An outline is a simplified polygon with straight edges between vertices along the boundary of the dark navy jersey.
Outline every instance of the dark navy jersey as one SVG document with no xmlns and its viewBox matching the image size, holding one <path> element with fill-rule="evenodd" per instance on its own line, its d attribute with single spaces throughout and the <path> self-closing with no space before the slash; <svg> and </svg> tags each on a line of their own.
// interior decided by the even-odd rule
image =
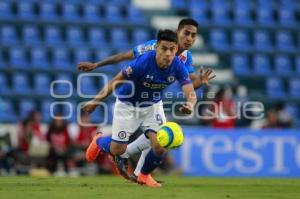
<svg viewBox="0 0 300 199">
<path fill-rule="evenodd" d="M 168 86 L 177 80 L 178 80 L 181 86 L 191 83 L 188 72 L 182 61 L 176 56 L 169 67 L 165 69 L 159 68 L 156 62 L 156 51 L 150 51 L 138 57 L 133 61 L 125 66 L 122 70 L 123 75 L 126 79 L 130 80 L 131 84 L 127 83 L 122 84 L 118 91 L 118 97 L 120 101 L 127 102 L 131 103 L 134 106 L 138 106 L 142 107 L 149 106 L 156 103 L 162 99 L 163 90 Z"/>
</svg>

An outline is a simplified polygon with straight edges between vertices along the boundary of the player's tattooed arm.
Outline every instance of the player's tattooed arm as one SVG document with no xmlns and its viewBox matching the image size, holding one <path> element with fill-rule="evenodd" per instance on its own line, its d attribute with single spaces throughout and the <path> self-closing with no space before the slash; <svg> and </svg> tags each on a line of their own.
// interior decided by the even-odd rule
<svg viewBox="0 0 300 199">
<path fill-rule="evenodd" d="M 86 72 L 91 71 L 99 67 L 105 66 L 106 65 L 115 64 L 121 62 L 121 61 L 130 60 L 134 59 L 134 55 L 133 50 L 130 50 L 125 52 L 119 53 L 115 55 L 110 56 L 100 61 L 95 63 L 89 62 L 80 62 L 77 66 L 78 70 Z"/>
<path fill-rule="evenodd" d="M 210 68 L 205 71 L 203 67 L 200 67 L 199 72 L 199 76 L 198 76 L 194 73 L 190 74 L 190 79 L 192 80 L 194 88 L 196 89 L 202 86 L 203 84 L 208 85 L 208 84 L 210 80 L 215 78 L 216 76 L 213 71 L 211 68 L 210 70 Z"/>
<path fill-rule="evenodd" d="M 182 89 L 187 99 L 187 102 L 182 105 L 179 110 L 183 113 L 187 114 L 191 114 L 192 113 L 197 100 L 196 94 L 194 90 L 193 84 L 187 84 L 182 86 Z"/>
<path fill-rule="evenodd" d="M 90 101 L 83 105 L 82 110 L 88 114 L 93 112 L 96 108 L 99 103 L 100 102 L 104 100 L 119 86 L 120 86 L 125 78 L 122 73 L 123 72 L 119 72 L 107 85 L 106 84 L 102 90 L 98 93 L 94 99 Z"/>
</svg>

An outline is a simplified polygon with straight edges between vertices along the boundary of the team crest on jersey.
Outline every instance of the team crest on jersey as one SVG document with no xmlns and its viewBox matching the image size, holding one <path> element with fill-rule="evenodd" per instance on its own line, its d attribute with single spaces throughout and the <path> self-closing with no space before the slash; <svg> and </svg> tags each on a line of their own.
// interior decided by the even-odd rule
<svg viewBox="0 0 300 199">
<path fill-rule="evenodd" d="M 131 73 L 132 75 L 132 67 L 131 66 L 127 66 L 127 69 L 126 67 L 125 72 L 127 75 L 128 77 Z"/>
<path fill-rule="evenodd" d="M 175 81 L 175 77 L 173 76 L 169 76 L 168 79 L 169 82 L 174 82 Z"/>
<path fill-rule="evenodd" d="M 126 132 L 125 131 L 121 131 L 118 133 L 118 137 L 121 139 L 125 139 L 126 137 Z"/>
</svg>

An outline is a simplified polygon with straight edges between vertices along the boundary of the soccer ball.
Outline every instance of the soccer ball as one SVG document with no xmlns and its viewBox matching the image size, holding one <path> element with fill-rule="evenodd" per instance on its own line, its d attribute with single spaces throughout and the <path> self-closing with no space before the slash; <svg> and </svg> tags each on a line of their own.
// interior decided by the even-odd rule
<svg viewBox="0 0 300 199">
<path fill-rule="evenodd" d="M 167 122 L 161 126 L 157 133 L 157 139 L 159 144 L 163 147 L 169 149 L 177 148 L 177 147 L 181 146 L 184 140 L 184 137 L 182 129 L 177 123 L 173 122 Z"/>
</svg>

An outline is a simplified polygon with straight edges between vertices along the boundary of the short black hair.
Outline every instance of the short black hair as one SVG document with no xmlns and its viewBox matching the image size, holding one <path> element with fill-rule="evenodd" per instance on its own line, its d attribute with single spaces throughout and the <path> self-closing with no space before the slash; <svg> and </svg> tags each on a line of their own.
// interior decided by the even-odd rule
<svg viewBox="0 0 300 199">
<path fill-rule="evenodd" d="M 177 33 L 169 29 L 164 29 L 166 30 L 159 30 L 157 34 L 157 40 L 158 42 L 163 40 L 177 43 L 178 39 L 177 41 Z"/>
<path fill-rule="evenodd" d="M 181 20 L 178 25 L 178 30 L 182 29 L 185 25 L 191 25 L 196 27 L 197 29 L 198 27 L 198 22 L 195 20 L 191 18 L 185 18 Z"/>
</svg>

